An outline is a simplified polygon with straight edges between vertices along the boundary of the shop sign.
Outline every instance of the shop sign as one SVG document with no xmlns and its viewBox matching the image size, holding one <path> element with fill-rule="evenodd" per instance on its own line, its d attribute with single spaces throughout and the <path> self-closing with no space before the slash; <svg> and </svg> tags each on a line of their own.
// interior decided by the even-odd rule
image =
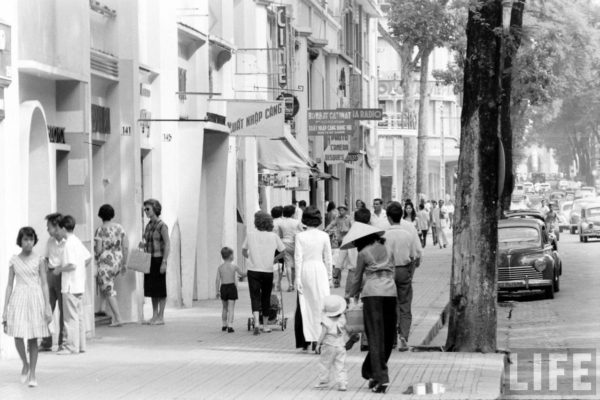
<svg viewBox="0 0 600 400">
<path fill-rule="evenodd" d="M 334 135 L 349 135 L 353 133 L 354 129 L 354 122 L 351 110 L 308 110 L 308 135 L 311 136 Z"/>
<path fill-rule="evenodd" d="M 350 110 L 352 113 L 352 118 L 355 120 L 382 120 L 383 116 L 383 109 L 380 108 L 376 109 L 355 108 Z"/>
<path fill-rule="evenodd" d="M 297 97 L 289 93 L 283 92 L 277 98 L 277 100 L 284 101 L 285 105 L 285 120 L 287 121 L 291 120 L 295 117 L 299 110 L 299 102 Z"/>
<path fill-rule="evenodd" d="M 243 100 L 233 100 L 211 99 L 207 111 L 226 116 L 226 124 L 230 129 L 231 136 L 252 137 L 264 137 L 277 138 L 283 136 L 285 107 L 283 102 L 279 101 Z"/>
<path fill-rule="evenodd" d="M 287 31 L 286 22 L 286 6 L 279 6 L 276 8 L 277 22 L 277 43 L 279 48 L 285 47 L 286 41 L 286 29 Z"/>
<path fill-rule="evenodd" d="M 328 164 L 333 164 L 344 163 L 350 149 L 349 142 L 349 137 L 346 135 L 336 135 L 331 137 L 330 141 L 327 147 L 324 152 L 324 161 Z"/>
</svg>

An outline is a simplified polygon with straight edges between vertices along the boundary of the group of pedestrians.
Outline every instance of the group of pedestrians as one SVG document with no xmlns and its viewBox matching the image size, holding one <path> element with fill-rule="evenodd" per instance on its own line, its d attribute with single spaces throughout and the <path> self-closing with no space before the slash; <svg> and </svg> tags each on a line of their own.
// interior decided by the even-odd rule
<svg viewBox="0 0 600 400">
<path fill-rule="evenodd" d="M 15 338 L 15 345 L 22 362 L 21 381 L 31 387 L 37 387 L 36 370 L 38 354 L 38 340 L 43 338 L 42 345 L 46 348 L 51 345 L 51 335 L 50 326 L 54 309 L 58 303 L 61 312 L 58 355 L 77 354 L 86 350 L 85 327 L 83 309 L 83 295 L 85 291 L 86 266 L 91 258 L 91 254 L 74 234 L 75 220 L 72 216 L 55 213 L 46 217 L 49 238 L 45 254 L 41 256 L 33 250 L 38 241 L 38 235 L 32 227 L 24 227 L 19 230 L 16 243 L 21 249 L 20 253 L 13 256 L 9 262 L 9 275 L 2 318 L 5 333 Z"/>
<path fill-rule="evenodd" d="M 84 295 L 86 291 L 86 281 L 87 269 L 91 264 L 92 255 L 74 233 L 76 222 L 74 216 L 53 213 L 46 216 L 46 225 L 49 238 L 41 253 L 35 252 L 34 247 L 38 242 L 38 235 L 32 227 L 24 227 L 19 230 L 16 243 L 22 250 L 9 260 L 9 275 L 2 317 L 3 331 L 14 338 L 16 348 L 22 362 L 21 381 L 31 387 L 37 387 L 36 370 L 38 351 L 53 351 L 53 315 L 58 305 L 58 331 L 57 355 L 73 355 L 86 352 L 86 326 L 84 316 Z M 97 270 L 96 277 L 97 289 L 102 298 L 101 310 L 107 302 L 112 315 L 112 322 L 108 327 L 120 327 L 123 323 L 116 298 L 115 279 L 126 272 L 126 264 L 129 252 L 129 242 L 123 226 L 112 221 L 116 213 L 111 205 L 105 204 L 99 208 L 98 216 L 103 223 L 95 230 L 93 247 Z M 164 324 L 164 309 L 166 297 L 166 261 L 169 251 L 168 229 L 160 219 L 161 205 L 157 200 L 149 199 L 144 202 L 144 210 L 149 220 L 140 247 L 152 255 L 150 273 L 144 276 L 144 291 L 146 296 L 152 297 L 154 314 L 152 319 L 143 323 L 154 325 Z"/>
</svg>

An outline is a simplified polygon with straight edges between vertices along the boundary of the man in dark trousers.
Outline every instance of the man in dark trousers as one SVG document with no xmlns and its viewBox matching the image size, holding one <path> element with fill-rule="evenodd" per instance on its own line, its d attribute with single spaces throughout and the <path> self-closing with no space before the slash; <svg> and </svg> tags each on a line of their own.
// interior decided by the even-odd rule
<svg viewBox="0 0 600 400">
<path fill-rule="evenodd" d="M 395 280 L 397 293 L 398 337 L 398 347 L 399 351 L 404 351 L 408 350 L 408 340 L 412 319 L 411 307 L 413 294 L 412 285 L 412 278 L 414 274 L 414 270 L 419 266 L 422 249 L 421 242 L 417 233 L 401 227 L 403 211 L 400 203 L 394 202 L 387 207 L 387 216 L 391 227 L 385 232 L 385 245 L 391 258 L 393 259 L 394 265 Z"/>
</svg>

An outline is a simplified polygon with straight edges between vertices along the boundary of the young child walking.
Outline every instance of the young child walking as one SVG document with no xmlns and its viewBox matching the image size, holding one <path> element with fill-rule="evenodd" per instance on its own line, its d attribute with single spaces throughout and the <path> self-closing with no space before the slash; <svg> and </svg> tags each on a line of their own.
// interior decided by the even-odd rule
<svg viewBox="0 0 600 400">
<path fill-rule="evenodd" d="M 328 388 L 333 377 L 334 383 L 338 385 L 338 391 L 347 391 L 347 375 L 345 367 L 346 352 L 344 336 L 346 333 L 346 320 L 344 314 L 347 304 L 343 297 L 336 295 L 331 295 L 324 298 L 323 315 L 321 325 L 322 327 L 321 334 L 317 343 L 317 351 L 320 355 L 319 365 L 320 367 L 319 382 L 315 388 Z"/>
<path fill-rule="evenodd" d="M 9 277 L 6 292 L 4 310 L 2 316 L 2 323 L 6 334 L 15 338 L 15 345 L 22 362 L 21 381 L 31 387 L 37 387 L 36 372 L 36 367 L 38 355 L 38 339 L 50 336 L 48 325 L 52 319 L 52 313 L 49 301 L 46 270 L 46 266 L 41 257 L 33 252 L 33 248 L 38 240 L 35 230 L 30 227 L 24 227 L 19 230 L 17 238 L 17 244 L 22 250 L 19 254 L 12 257 L 9 262 Z M 26 341 L 30 359 L 27 358 Z"/>
<path fill-rule="evenodd" d="M 224 246 L 221 250 L 221 255 L 224 262 L 218 268 L 216 279 L 216 283 L 217 299 L 221 298 L 222 304 L 222 331 L 226 331 L 230 333 L 234 332 L 233 323 L 235 303 L 238 298 L 236 282 L 236 273 L 242 277 L 246 277 L 246 273 L 233 263 L 234 259 L 234 253 L 232 249 Z"/>
</svg>

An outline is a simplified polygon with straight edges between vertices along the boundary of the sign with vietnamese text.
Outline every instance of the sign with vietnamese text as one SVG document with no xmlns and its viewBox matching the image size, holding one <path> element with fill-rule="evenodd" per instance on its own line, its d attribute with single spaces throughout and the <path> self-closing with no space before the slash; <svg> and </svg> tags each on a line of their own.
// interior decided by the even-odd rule
<svg viewBox="0 0 600 400">
<path fill-rule="evenodd" d="M 226 116 L 226 124 L 230 129 L 231 135 L 235 136 L 258 137 L 266 137 L 275 138 L 283 136 L 284 125 L 285 107 L 283 102 L 279 101 L 243 100 L 233 100 L 211 99 L 209 103 L 208 111 Z"/>
<path fill-rule="evenodd" d="M 349 140 L 349 135 L 332 135 L 328 145 L 324 152 L 324 161 L 328 164 L 333 164 L 344 163 L 350 149 Z"/>
<path fill-rule="evenodd" d="M 308 135 L 311 136 L 334 135 L 348 135 L 353 133 L 354 129 L 354 121 L 352 118 L 352 112 L 349 110 L 308 110 Z"/>
</svg>

